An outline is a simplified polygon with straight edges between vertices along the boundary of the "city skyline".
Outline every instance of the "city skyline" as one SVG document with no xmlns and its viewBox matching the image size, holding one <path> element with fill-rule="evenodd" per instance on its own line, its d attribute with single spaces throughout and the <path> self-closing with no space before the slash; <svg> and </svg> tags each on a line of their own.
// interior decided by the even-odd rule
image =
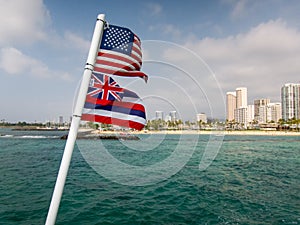
<svg viewBox="0 0 300 225">
<path fill-rule="evenodd" d="M 253 114 L 252 118 L 259 121 L 260 120 L 255 117 L 259 116 L 258 110 L 260 106 L 264 106 L 277 104 L 279 102 L 270 102 L 270 99 L 263 97 L 259 99 L 253 99 L 248 101 L 247 95 L 248 96 L 248 87 L 237 87 L 235 92 L 231 91 L 227 91 L 225 95 L 226 95 L 226 117 L 222 118 L 214 118 L 208 117 L 210 119 L 227 120 L 229 121 L 234 120 L 234 109 L 239 108 L 246 108 L 253 105 Z M 170 111 L 156 110 L 148 113 L 156 115 L 151 119 L 159 119 L 167 121 L 166 117 L 174 118 L 182 120 L 190 121 L 197 121 L 198 115 L 204 114 L 207 118 L 207 114 L 204 111 L 198 112 L 191 118 L 185 120 L 184 115 L 178 116 L 176 111 L 172 110 Z M 31 121 L 35 123 L 37 122 L 48 123 L 46 122 L 60 123 L 62 122 L 66 123 L 71 121 L 71 115 L 65 117 L 61 115 L 57 115 L 39 122 L 38 120 Z M 300 88 L 300 84 L 291 83 L 287 83 L 283 84 L 281 89 L 287 86 L 295 85 Z M 241 93 L 240 94 L 240 98 L 241 99 L 237 100 L 237 92 Z M 10 122 L 3 118 L 0 122 Z M 27 122 L 25 121 L 19 120 L 14 122 Z M 239 101 L 239 107 L 237 107 L 237 101 Z M 228 105 L 228 99 L 230 102 Z M 229 110 L 231 114 L 228 114 Z M 151 120 L 150 118 L 146 120 Z M 298 114 L 300 111 L 297 111 Z M 171 115 L 173 112 L 173 116 Z M 249 102 L 251 103 L 248 105 Z M 280 101 L 281 103 L 281 98 Z M 168 119 L 171 120 L 173 119 Z M 228 98 L 229 95 L 229 99 Z"/>
<path fill-rule="evenodd" d="M 254 124 L 259 124 L 278 123 L 279 121 L 298 120 L 300 119 L 300 83 L 287 83 L 281 86 L 280 92 L 281 98 L 280 102 L 271 102 L 269 98 L 265 98 L 255 99 L 248 105 L 248 91 L 246 87 L 236 87 L 235 92 L 231 91 L 226 93 L 226 121 L 229 123 L 234 124 L 236 123 L 245 129 Z"/>
<path fill-rule="evenodd" d="M 139 79 L 116 79 L 122 86 L 134 89 L 145 102 L 149 119 L 155 118 L 155 109 L 161 108 L 165 111 L 175 110 L 187 120 L 193 118 L 197 112 L 205 112 L 208 117 L 225 118 L 225 90 L 232 90 L 236 87 L 246 87 L 250 90 L 249 99 L 269 98 L 273 103 L 281 100 L 278 91 L 284 83 L 299 83 L 300 66 L 297 62 L 300 57 L 300 14 L 300 1 L 292 0 L 287 3 L 283 0 L 274 1 L 268 0 L 264 1 L 230 0 L 204 1 L 174 2 L 158 1 L 117 1 L 101 2 L 94 0 L 82 2 L 39 0 L 29 0 L 25 1 L 11 0 L 8 4 L 4 0 L 0 11 L 0 30 L 2 35 L 0 39 L 0 119 L 13 122 L 18 121 L 42 121 L 51 120 L 61 115 L 66 119 L 71 115 L 75 94 L 81 78 L 97 15 L 105 12 L 107 21 L 112 24 L 128 27 L 142 39 L 143 59 L 143 71 L 149 75 L 148 85 Z"/>
</svg>

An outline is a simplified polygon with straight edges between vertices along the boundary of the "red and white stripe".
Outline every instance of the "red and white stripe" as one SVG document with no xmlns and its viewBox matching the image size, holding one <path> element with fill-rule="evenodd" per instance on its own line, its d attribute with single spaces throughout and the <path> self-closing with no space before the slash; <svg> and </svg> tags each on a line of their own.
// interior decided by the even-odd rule
<svg viewBox="0 0 300 225">
<path fill-rule="evenodd" d="M 142 59 L 141 44 L 139 39 L 134 34 L 134 40 L 131 53 L 132 54 L 128 55 L 115 51 L 100 49 L 96 58 L 95 66 L 94 71 L 106 74 L 116 75 L 120 76 L 124 76 L 141 77 L 147 79 L 147 75 L 140 71 L 142 64 Z"/>
<path fill-rule="evenodd" d="M 143 118 L 138 116 L 130 115 L 125 115 L 122 113 L 115 112 L 102 110 L 92 109 L 85 109 L 84 107 L 82 114 L 82 118 L 80 119 L 87 121 L 91 121 L 108 124 L 112 124 L 124 127 L 132 128 L 138 130 L 142 130 L 146 124 L 146 120 Z"/>
</svg>

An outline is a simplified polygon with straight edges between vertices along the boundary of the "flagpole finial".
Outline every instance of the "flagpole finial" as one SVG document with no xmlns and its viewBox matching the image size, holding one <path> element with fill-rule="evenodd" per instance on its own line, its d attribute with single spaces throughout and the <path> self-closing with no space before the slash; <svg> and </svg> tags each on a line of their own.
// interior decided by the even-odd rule
<svg viewBox="0 0 300 225">
<path fill-rule="evenodd" d="M 98 14 L 97 18 L 100 19 L 104 19 L 105 18 L 105 14 Z"/>
<path fill-rule="evenodd" d="M 105 14 L 98 14 L 97 19 L 97 20 L 101 20 L 101 21 L 105 22 Z"/>
<path fill-rule="evenodd" d="M 98 20 L 103 22 L 105 28 L 107 26 L 107 22 L 105 20 L 105 14 L 98 14 L 97 18 L 97 22 Z"/>
</svg>

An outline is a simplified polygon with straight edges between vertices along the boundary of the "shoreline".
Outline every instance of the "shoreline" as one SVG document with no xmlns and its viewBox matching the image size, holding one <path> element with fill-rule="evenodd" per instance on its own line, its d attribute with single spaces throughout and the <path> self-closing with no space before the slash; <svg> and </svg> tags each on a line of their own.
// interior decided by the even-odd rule
<svg viewBox="0 0 300 225">
<path fill-rule="evenodd" d="M 183 134 L 198 135 L 208 135 L 225 136 L 225 135 L 254 136 L 300 136 L 300 132 L 292 131 L 287 131 L 265 130 L 240 130 L 242 131 L 234 130 L 231 131 L 227 130 L 215 130 L 211 131 L 203 130 L 173 130 L 151 131 L 147 130 L 137 131 L 104 131 L 96 130 L 88 128 L 80 128 L 78 133 L 84 132 L 88 132 L 92 134 L 123 134 L 141 135 L 148 134 L 165 134 L 163 135 L 170 134 L 175 134 L 179 135 Z M 13 130 L 34 131 L 68 131 L 68 129 L 56 129 L 36 128 L 26 128 L 20 129 L 19 127 L 17 128 L 13 128 L 9 128 Z"/>
<path fill-rule="evenodd" d="M 300 136 L 300 132 L 284 131 L 269 131 L 255 130 L 235 131 L 205 131 L 199 130 L 201 131 L 193 130 L 183 130 L 171 131 L 165 130 L 163 131 L 131 131 L 127 134 L 139 135 L 139 134 L 143 135 L 150 134 L 179 134 L 204 135 L 213 135 L 220 136 L 231 135 L 248 136 L 246 135 L 257 136 Z M 93 133 L 102 134 L 111 134 L 122 133 L 126 133 L 128 132 L 119 131 L 98 131 L 94 130 Z"/>
</svg>

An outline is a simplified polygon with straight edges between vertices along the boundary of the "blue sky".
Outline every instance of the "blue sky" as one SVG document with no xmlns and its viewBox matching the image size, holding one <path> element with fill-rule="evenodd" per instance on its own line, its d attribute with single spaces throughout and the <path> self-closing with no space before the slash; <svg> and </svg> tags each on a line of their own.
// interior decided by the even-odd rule
<svg viewBox="0 0 300 225">
<path fill-rule="evenodd" d="M 209 116 L 224 118 L 224 96 L 227 91 L 231 91 L 240 86 L 247 86 L 249 105 L 256 98 L 269 98 L 274 102 L 280 102 L 280 89 L 283 84 L 299 82 L 300 66 L 300 2 L 295 0 L 286 1 L 282 0 L 226 0 L 204 1 L 108 1 L 93 0 L 79 1 L 66 0 L 62 1 L 54 0 L 0 0 L 0 106 L 0 118 L 10 122 L 21 121 L 56 121 L 61 114 L 66 118 L 71 115 L 74 96 L 81 77 L 87 56 L 96 18 L 99 13 L 105 13 L 108 23 L 129 27 L 142 39 L 145 63 L 142 69 L 149 74 L 149 81 L 146 85 L 140 80 L 115 78 L 121 84 L 129 87 L 140 95 L 145 101 L 149 119 L 153 118 L 155 110 L 169 111 L 178 110 L 183 120 L 194 120 L 196 112 L 204 112 Z"/>
</svg>

